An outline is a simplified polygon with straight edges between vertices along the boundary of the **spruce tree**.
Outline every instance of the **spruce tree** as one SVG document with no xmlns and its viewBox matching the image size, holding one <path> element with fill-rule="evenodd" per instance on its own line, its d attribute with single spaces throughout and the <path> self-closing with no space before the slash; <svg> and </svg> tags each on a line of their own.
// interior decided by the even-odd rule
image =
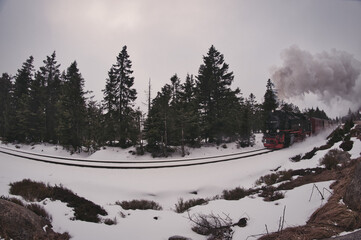
<svg viewBox="0 0 361 240">
<path fill-rule="evenodd" d="M 266 87 L 266 91 L 264 97 L 264 99 L 263 108 L 265 112 L 271 112 L 277 109 L 278 105 L 278 101 L 276 91 L 275 92 L 273 81 L 272 83 L 271 79 L 268 79 L 267 82 Z"/>
<path fill-rule="evenodd" d="M 42 78 L 40 72 L 35 73 L 35 77 L 30 86 L 30 89 L 28 105 L 27 107 L 29 111 L 28 119 L 29 125 L 29 140 L 32 142 L 39 142 L 44 140 L 45 134 L 45 114 L 44 110 L 45 106 L 44 89 L 41 84 Z"/>
<path fill-rule="evenodd" d="M 84 86 L 84 80 L 81 75 L 77 66 L 76 60 L 74 61 L 67 70 L 66 74 L 63 74 L 64 82 L 61 95 L 60 100 L 57 106 L 58 112 L 59 123 L 57 127 L 57 133 L 60 143 L 64 145 L 72 146 L 74 150 L 78 150 L 82 146 L 85 134 L 86 114 L 86 109 Z"/>
<path fill-rule="evenodd" d="M 180 120 L 182 124 L 182 141 L 191 145 L 195 145 L 199 144 L 198 139 L 200 135 L 199 116 L 197 101 L 195 96 L 196 92 L 195 79 L 194 81 L 193 75 L 188 74 L 186 78 L 185 83 L 181 85 L 180 101 L 182 110 L 181 111 L 181 115 Z"/>
<path fill-rule="evenodd" d="M 58 112 L 57 107 L 57 103 L 59 100 L 61 92 L 61 82 L 60 69 L 59 71 L 60 64 L 57 64 L 55 50 L 51 56 L 47 56 L 46 60 L 43 60 L 44 66 L 40 67 L 41 86 L 42 86 L 44 90 L 45 112 L 45 141 L 52 142 L 57 142 L 56 130 L 58 126 L 58 118 L 57 116 Z"/>
<path fill-rule="evenodd" d="M 119 141 L 119 145 L 123 148 L 135 143 L 131 140 L 137 137 L 134 135 L 136 124 L 134 117 L 134 112 L 133 108 L 137 93 L 135 89 L 132 87 L 134 83 L 134 78 L 132 75 L 132 63 L 127 52 L 127 48 L 125 45 L 119 54 L 118 54 L 116 63 L 113 65 L 108 73 L 108 77 L 104 91 L 104 107 L 107 112 L 107 117 L 108 125 L 107 127 L 110 141 L 112 142 L 116 140 Z M 115 137 L 111 132 L 112 130 L 116 135 Z"/>
<path fill-rule="evenodd" d="M 169 104 L 170 110 L 169 108 L 169 113 L 167 119 L 167 125 L 168 129 L 167 134 L 168 134 L 167 139 L 169 144 L 174 145 L 179 145 L 182 141 L 182 114 L 183 116 L 182 110 L 182 106 L 180 100 L 180 96 L 181 86 L 179 77 L 175 74 L 170 78 L 171 84 L 171 96 L 172 96 Z"/>
<path fill-rule="evenodd" d="M 104 140 L 105 135 L 104 130 L 105 123 L 104 119 L 104 115 L 102 114 L 103 110 L 101 104 L 94 100 L 94 95 L 87 100 L 86 106 L 87 104 L 86 113 L 86 124 L 85 139 L 86 139 L 84 144 L 88 149 L 88 151 L 93 150 L 97 150 L 98 148 L 104 144 L 105 138 Z"/>
<path fill-rule="evenodd" d="M 117 86 L 116 76 L 114 68 L 112 66 L 108 73 L 108 77 L 106 80 L 106 85 L 104 90 L 103 91 L 104 95 L 104 99 L 103 101 L 104 107 L 103 107 L 106 112 L 105 115 L 105 137 L 111 146 L 115 142 L 117 135 L 117 133 L 116 135 L 118 125 L 117 124 L 117 115 L 118 111 L 117 110 L 118 106 L 117 101 L 117 90 L 116 92 Z"/>
<path fill-rule="evenodd" d="M 13 86 L 11 82 L 11 76 L 4 72 L 0 78 L 0 137 L 4 138 L 7 141 L 10 136 L 10 128 L 12 120 L 12 100 Z"/>
<path fill-rule="evenodd" d="M 23 64 L 21 69 L 19 69 L 17 75 L 15 76 L 14 91 L 13 100 L 14 106 L 13 111 L 14 117 L 11 129 L 13 140 L 17 140 L 21 142 L 24 142 L 28 140 L 29 132 L 29 128 L 30 126 L 28 121 L 29 119 L 29 108 L 28 110 L 29 102 L 29 93 L 30 86 L 33 80 L 34 74 L 34 68 L 33 63 L 34 59 L 31 55 Z"/>
<path fill-rule="evenodd" d="M 153 156 L 167 156 L 168 136 L 169 119 L 172 117 L 170 113 L 170 102 L 172 98 L 172 87 L 168 84 L 166 84 L 152 101 L 152 106 L 145 124 L 145 135 L 148 143 L 147 146 L 147 151 L 152 152 Z"/>
<path fill-rule="evenodd" d="M 202 137 L 211 142 L 215 141 L 220 142 L 225 133 L 226 123 L 231 117 L 228 107 L 229 104 L 234 102 L 236 96 L 239 92 L 239 90 L 233 91 L 229 88 L 234 78 L 233 72 L 229 72 L 229 66 L 225 63 L 223 54 L 217 51 L 212 44 L 206 56 L 203 57 L 203 62 L 199 69 L 196 84 L 197 94 L 197 98 L 201 115 Z"/>
<path fill-rule="evenodd" d="M 118 93 L 119 105 L 118 109 L 119 113 L 119 136 L 120 146 L 124 147 L 128 146 L 127 145 L 126 141 L 134 137 L 130 134 L 134 128 L 134 124 L 132 116 L 133 111 L 134 103 L 137 94 L 136 90 L 132 87 L 134 83 L 134 78 L 132 75 L 133 71 L 131 70 L 132 66 L 132 63 L 127 52 L 127 46 L 124 46 L 121 52 L 119 53 L 115 67 L 117 77 L 117 81 L 119 88 Z"/>
</svg>

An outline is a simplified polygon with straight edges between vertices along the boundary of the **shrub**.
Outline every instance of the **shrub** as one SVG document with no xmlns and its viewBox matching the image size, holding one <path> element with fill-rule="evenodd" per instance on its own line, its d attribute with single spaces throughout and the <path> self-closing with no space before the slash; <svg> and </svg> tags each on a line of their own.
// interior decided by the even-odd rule
<svg viewBox="0 0 361 240">
<path fill-rule="evenodd" d="M 10 193 L 16 195 L 20 195 L 25 199 L 29 201 L 35 201 L 33 200 L 41 201 L 47 198 L 54 200 L 59 200 L 66 203 L 69 207 L 74 208 L 74 219 L 79 220 L 98 223 L 100 219 L 97 214 L 105 216 L 107 213 L 104 209 L 90 201 L 84 198 L 80 197 L 75 194 L 70 190 L 65 188 L 62 186 L 58 186 L 52 187 L 41 182 L 35 182 L 28 179 L 24 179 L 24 180 L 10 184 Z"/>
<path fill-rule="evenodd" d="M 326 169 L 332 170 L 330 169 L 335 169 L 339 163 L 339 161 L 337 155 L 341 153 L 341 151 L 336 149 L 331 149 L 320 161 L 320 163 L 323 165 L 325 165 Z"/>
<path fill-rule="evenodd" d="M 10 194 L 22 196 L 25 200 L 30 201 L 41 201 L 50 196 L 51 192 L 49 188 L 45 185 L 45 183 L 40 182 L 36 182 L 29 179 L 25 179 L 21 181 L 13 183 L 10 184 Z"/>
<path fill-rule="evenodd" d="M 306 153 L 302 158 L 302 160 L 307 159 L 311 159 L 316 153 L 319 149 L 315 147 L 315 149 L 314 147 L 311 151 Z"/>
<path fill-rule="evenodd" d="M 341 141 L 342 141 L 343 138 L 345 133 L 344 134 L 344 130 L 340 128 L 338 128 L 334 130 L 328 137 L 329 140 L 328 140 L 327 144 L 330 145 L 334 145 L 334 143 Z"/>
<path fill-rule="evenodd" d="M 344 141 L 340 146 L 340 148 L 341 148 L 345 151 L 350 151 L 353 147 L 353 141 L 349 140 L 348 141 Z"/>
<path fill-rule="evenodd" d="M 299 162 L 301 160 L 302 156 L 303 155 L 300 154 L 296 155 L 290 158 L 292 162 Z"/>
<path fill-rule="evenodd" d="M 328 144 L 326 144 L 321 146 L 317 149 L 320 150 L 324 150 L 328 149 L 332 147 L 332 145 Z"/>
<path fill-rule="evenodd" d="M 117 220 L 115 216 L 114 219 L 109 219 L 109 218 L 104 220 L 104 223 L 107 225 L 116 225 L 117 224 Z"/>
<path fill-rule="evenodd" d="M 182 213 L 195 206 L 199 205 L 203 205 L 208 203 L 208 200 L 202 199 L 204 198 L 196 199 L 191 199 L 187 201 L 184 202 L 182 198 L 180 198 L 177 204 L 175 204 L 177 214 L 178 213 Z"/>
<path fill-rule="evenodd" d="M 352 119 L 348 120 L 345 122 L 345 123 L 343 128 L 345 133 L 349 133 L 351 129 L 352 127 L 353 129 L 354 123 Z"/>
<path fill-rule="evenodd" d="M 140 155 L 140 156 L 144 155 L 145 151 L 144 153 L 144 147 L 141 147 L 137 146 L 136 149 L 135 153 L 136 155 Z"/>
<path fill-rule="evenodd" d="M 270 174 L 267 175 L 263 176 L 262 176 L 256 181 L 256 185 L 262 185 L 260 184 L 265 183 L 267 185 L 272 185 L 276 183 L 278 178 L 278 174 L 274 173 Z"/>
<path fill-rule="evenodd" d="M 142 210 L 146 210 L 150 209 L 155 210 L 162 210 L 162 207 L 157 203 L 153 201 L 145 200 L 131 200 L 133 201 L 128 201 L 116 202 L 116 204 L 121 206 L 124 210 L 137 210 L 135 209 Z"/>
<path fill-rule="evenodd" d="M 231 190 L 224 190 L 223 193 L 222 197 L 226 200 L 238 200 L 243 198 L 251 194 L 252 194 L 252 192 L 243 188 L 239 187 L 236 188 Z"/>
<path fill-rule="evenodd" d="M 168 146 L 165 150 L 164 147 L 163 147 L 159 145 L 149 145 L 149 144 L 145 146 L 145 150 L 148 152 L 150 152 L 153 158 L 162 157 L 167 157 L 176 151 L 176 149 Z"/>
<path fill-rule="evenodd" d="M 282 192 L 276 191 L 276 188 L 270 186 L 262 189 L 262 191 L 259 195 L 259 196 L 264 198 L 264 201 L 275 201 L 284 198 L 284 194 Z"/>
<path fill-rule="evenodd" d="M 277 183 L 285 181 L 288 181 L 292 179 L 293 174 L 293 170 L 289 170 L 287 171 L 281 171 L 280 174 L 279 179 L 278 177 Z"/>
<path fill-rule="evenodd" d="M 224 240 L 231 240 L 233 235 L 233 230 L 231 227 L 233 226 L 232 221 L 232 220 L 229 216 L 225 214 L 224 218 L 218 215 L 210 214 L 211 215 L 197 214 L 199 215 L 188 216 L 189 220 L 194 224 L 192 228 L 193 231 L 201 235 L 210 236 L 206 239 L 211 240 L 221 239 Z"/>
<path fill-rule="evenodd" d="M 280 171 L 276 173 L 269 174 L 261 177 L 256 181 L 256 185 L 260 185 L 263 183 L 264 183 L 268 186 L 270 186 L 276 183 L 291 180 L 293 175 L 293 171 L 291 170 L 287 170 L 289 171 Z"/>
</svg>

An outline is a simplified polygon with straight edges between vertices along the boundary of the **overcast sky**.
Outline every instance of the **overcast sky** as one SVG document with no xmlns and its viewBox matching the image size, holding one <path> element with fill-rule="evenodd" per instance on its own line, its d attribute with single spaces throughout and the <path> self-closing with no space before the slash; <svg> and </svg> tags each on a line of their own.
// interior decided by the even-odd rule
<svg viewBox="0 0 361 240">
<path fill-rule="evenodd" d="M 35 59 L 35 68 L 39 68 L 46 57 L 55 51 L 62 70 L 66 69 L 75 59 L 85 80 L 86 90 L 92 90 L 98 101 L 103 98 L 101 90 L 104 89 L 108 71 L 124 45 L 128 46 L 128 52 L 133 63 L 135 86 L 138 92 L 137 105 L 144 109 L 148 81 L 151 77 L 153 97 L 165 83 L 170 83 L 170 77 L 176 72 L 183 82 L 187 73 L 197 75 L 202 59 L 212 44 L 223 54 L 235 76 L 232 88 L 239 87 L 245 97 L 254 92 L 258 101 L 262 101 L 267 79 L 272 76 L 272 68 L 282 65 L 281 52 L 294 45 L 312 54 L 335 49 L 352 54 L 357 60 L 361 60 L 361 1 L 343 0 L 217 0 L 97 0 L 0 0 L 0 73 L 7 72 L 13 76 L 31 54 Z M 304 99 L 295 101 L 301 108 L 316 106 L 324 107 L 333 117 L 348 107 L 327 107 L 313 95 L 306 95 Z"/>
</svg>

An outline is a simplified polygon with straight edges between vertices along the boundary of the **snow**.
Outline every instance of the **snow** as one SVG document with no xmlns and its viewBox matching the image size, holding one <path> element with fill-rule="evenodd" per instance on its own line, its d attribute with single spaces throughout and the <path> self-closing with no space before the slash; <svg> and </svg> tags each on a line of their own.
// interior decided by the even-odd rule
<svg viewBox="0 0 361 240">
<path fill-rule="evenodd" d="M 192 224 L 189 220 L 187 213 L 179 214 L 174 211 L 175 205 L 181 197 L 185 200 L 196 198 L 211 198 L 222 194 L 223 190 L 237 187 L 252 188 L 259 177 L 269 174 L 276 168 L 280 170 L 311 168 L 319 166 L 319 161 L 329 150 L 318 151 L 312 159 L 298 162 L 293 162 L 288 159 L 298 154 L 309 152 L 316 146 L 320 146 L 326 143 L 325 137 L 329 134 L 330 130 L 310 138 L 303 142 L 295 144 L 289 148 L 257 156 L 232 161 L 185 167 L 153 169 L 99 169 L 58 165 L 33 161 L 0 153 L 0 195 L 9 196 L 9 183 L 28 178 L 37 181 L 42 181 L 51 185 L 60 184 L 81 196 L 100 205 L 110 214 L 103 218 L 116 219 L 117 224 L 109 226 L 103 223 L 98 224 L 71 220 L 73 216 L 73 210 L 60 201 L 51 201 L 47 199 L 43 201 L 44 208 L 52 215 L 54 231 L 62 232 L 67 231 L 75 239 L 117 239 L 121 238 L 132 239 L 167 239 L 172 236 L 177 235 L 184 236 L 195 240 L 207 238 L 197 234 L 191 230 Z M 251 235 L 266 233 L 265 224 L 270 232 L 276 231 L 285 206 L 285 227 L 305 224 L 312 212 L 326 202 L 330 194 L 325 190 L 326 199 L 322 201 L 320 196 L 314 191 L 310 201 L 313 184 L 309 184 L 285 192 L 285 198 L 274 202 L 266 202 L 258 196 L 247 197 L 237 201 L 216 200 L 210 201 L 207 205 L 192 207 L 190 214 L 204 213 L 227 214 L 236 222 L 243 217 L 249 218 L 248 225 L 244 228 L 234 227 L 234 239 L 245 239 Z M 129 149 L 124 150 L 108 147 L 93 154 L 75 154 L 71 155 L 60 147 L 51 144 L 28 146 L 22 145 L 18 148 L 12 144 L 1 144 L 0 146 L 18 150 L 50 155 L 92 160 L 125 161 L 169 161 L 173 160 L 229 154 L 263 148 L 261 140 L 263 135 L 257 135 L 255 147 L 238 150 L 235 143 L 227 144 L 227 148 L 213 146 L 196 149 L 187 149 L 191 154 L 183 158 L 178 155 L 164 159 L 152 159 L 149 154 L 141 157 L 132 155 Z M 162 211 L 148 210 L 124 210 L 114 202 L 134 199 L 145 199 L 155 201 L 163 207 Z M 354 159 L 360 156 L 361 141 L 357 139 L 350 139 L 354 141 L 354 146 L 350 153 Z M 332 181 L 316 183 L 319 189 L 328 189 Z M 340 146 L 335 144 L 334 148 Z"/>
</svg>

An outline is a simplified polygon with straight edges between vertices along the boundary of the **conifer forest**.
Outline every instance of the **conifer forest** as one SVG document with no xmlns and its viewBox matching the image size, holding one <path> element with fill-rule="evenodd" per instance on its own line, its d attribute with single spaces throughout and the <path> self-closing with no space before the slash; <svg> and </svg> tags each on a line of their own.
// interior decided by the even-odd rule
<svg viewBox="0 0 361 240">
<path fill-rule="evenodd" d="M 180 147 L 184 156 L 184 146 L 199 147 L 203 144 L 212 143 L 219 144 L 231 141 L 249 142 L 253 134 L 263 129 L 265 113 L 280 107 L 289 111 L 299 111 L 297 106 L 278 101 L 272 80 L 265 81 L 266 91 L 258 103 L 255 95 L 243 96 L 240 88 L 232 88 L 234 75 L 222 54 L 212 45 L 203 57 L 197 75 L 188 75 L 183 80 L 175 73 L 156 95 L 153 99 L 149 98 L 148 108 L 146 112 L 141 111 L 135 104 L 137 97 L 137 90 L 133 87 L 134 81 L 131 58 L 127 51 L 127 46 L 124 46 L 115 59 L 115 63 L 111 66 L 105 79 L 105 85 L 103 89 L 103 100 L 99 103 L 84 88 L 84 80 L 76 61 L 64 70 L 56 59 L 56 51 L 46 58 L 39 69 L 35 69 L 33 56 L 28 57 L 14 76 L 4 72 L 0 78 L 0 136 L 3 141 L 25 143 L 47 142 L 61 145 L 72 151 L 94 151 L 103 146 L 118 146 L 124 148 L 136 145 L 137 154 L 142 154 L 146 151 L 151 152 L 153 156 L 167 156 L 176 147 Z M 307 110 L 311 114 L 328 116 L 317 108 Z"/>
</svg>

